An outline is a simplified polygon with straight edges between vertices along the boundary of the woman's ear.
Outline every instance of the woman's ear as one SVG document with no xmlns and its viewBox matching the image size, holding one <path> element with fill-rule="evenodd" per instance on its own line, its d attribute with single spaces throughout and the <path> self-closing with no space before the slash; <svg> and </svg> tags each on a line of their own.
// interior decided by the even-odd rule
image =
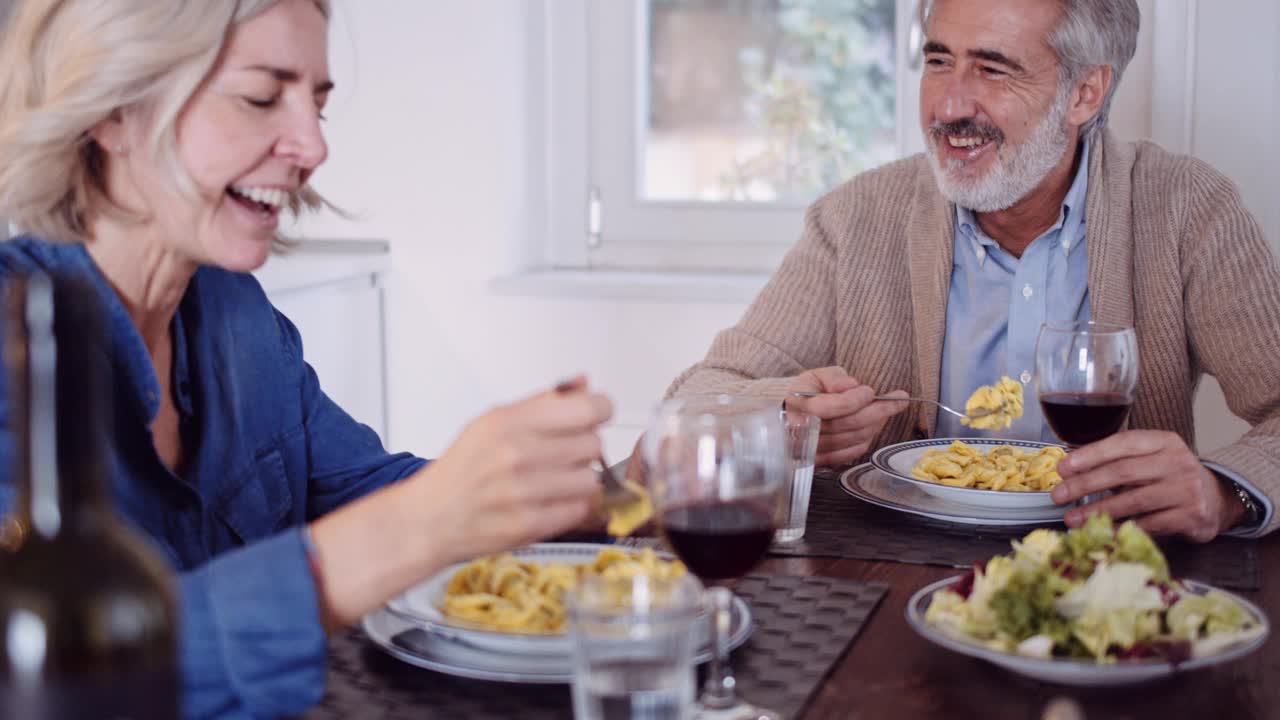
<svg viewBox="0 0 1280 720">
<path fill-rule="evenodd" d="M 123 119 L 122 113 L 117 110 L 106 119 L 102 121 L 89 130 L 89 134 L 106 154 L 126 155 L 129 150 L 128 134 Z"/>
</svg>

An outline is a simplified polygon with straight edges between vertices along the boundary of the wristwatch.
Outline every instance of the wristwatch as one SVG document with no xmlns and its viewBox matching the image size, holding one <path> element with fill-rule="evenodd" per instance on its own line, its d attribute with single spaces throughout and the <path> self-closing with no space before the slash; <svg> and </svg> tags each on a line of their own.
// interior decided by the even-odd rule
<svg viewBox="0 0 1280 720">
<path fill-rule="evenodd" d="M 1261 509 L 1248 491 L 1242 485 L 1228 479 L 1227 481 L 1230 487 L 1244 508 L 1245 513 L 1240 522 L 1235 525 L 1235 527 L 1249 528 L 1256 527 L 1261 519 Z"/>
</svg>

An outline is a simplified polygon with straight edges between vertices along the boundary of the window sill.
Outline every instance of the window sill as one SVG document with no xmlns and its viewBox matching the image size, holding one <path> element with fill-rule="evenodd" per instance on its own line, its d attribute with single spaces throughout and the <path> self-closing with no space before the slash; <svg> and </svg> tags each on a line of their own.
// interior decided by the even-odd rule
<svg viewBox="0 0 1280 720">
<path fill-rule="evenodd" d="M 643 301 L 745 303 L 754 299 L 768 280 L 768 274 L 618 271 L 614 270 L 581 270 L 553 269 L 522 272 L 498 277 L 491 281 L 490 288 L 496 295 L 583 299 L 634 300 Z"/>
</svg>

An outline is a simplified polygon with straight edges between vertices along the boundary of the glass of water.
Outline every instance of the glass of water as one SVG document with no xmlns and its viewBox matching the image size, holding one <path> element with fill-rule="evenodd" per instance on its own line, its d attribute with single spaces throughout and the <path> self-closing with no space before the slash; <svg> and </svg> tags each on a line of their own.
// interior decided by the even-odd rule
<svg viewBox="0 0 1280 720">
<path fill-rule="evenodd" d="M 695 625 L 700 611 L 701 585 L 690 575 L 667 580 L 640 574 L 630 578 L 585 577 L 568 596 L 569 625 L 572 649 L 572 695 L 575 719 L 584 720 L 684 720 L 693 716 L 695 682 L 694 665 Z"/>
<path fill-rule="evenodd" d="M 783 411 L 788 457 L 788 471 L 780 499 L 779 518 L 774 535 L 774 541 L 778 543 L 789 543 L 799 541 L 805 533 L 809 503 L 815 466 L 816 449 L 819 437 L 821 421 L 818 416 L 791 410 Z"/>
</svg>

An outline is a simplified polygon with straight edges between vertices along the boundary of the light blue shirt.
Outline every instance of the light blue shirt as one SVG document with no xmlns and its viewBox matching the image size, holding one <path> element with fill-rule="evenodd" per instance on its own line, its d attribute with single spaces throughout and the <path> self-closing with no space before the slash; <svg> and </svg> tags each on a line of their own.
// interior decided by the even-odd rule
<svg viewBox="0 0 1280 720">
<path fill-rule="evenodd" d="M 962 426 L 956 417 L 939 412 L 936 437 L 971 437 L 995 434 L 1003 438 L 1058 442 L 1042 415 L 1034 382 L 1034 351 L 1041 324 L 1090 320 L 1086 242 L 1086 203 L 1090 146 L 1085 140 L 1077 169 L 1056 223 L 1027 247 L 1020 259 L 1015 257 L 984 233 L 972 211 L 957 206 L 953 266 L 947 308 L 939 398 L 945 405 L 962 410 L 972 391 L 1006 376 L 1022 382 L 1025 402 L 1024 414 L 1008 428 L 989 432 Z"/>
</svg>

